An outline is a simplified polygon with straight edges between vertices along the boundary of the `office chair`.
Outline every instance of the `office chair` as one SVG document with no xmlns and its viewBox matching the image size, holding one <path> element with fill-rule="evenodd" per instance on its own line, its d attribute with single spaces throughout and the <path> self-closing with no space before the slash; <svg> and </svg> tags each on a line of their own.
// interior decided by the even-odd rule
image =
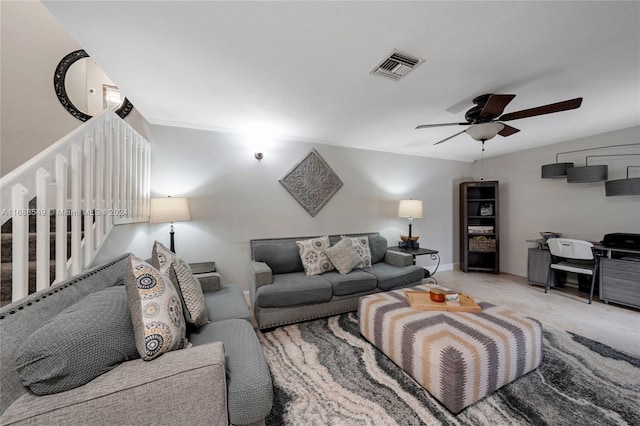
<svg viewBox="0 0 640 426">
<path fill-rule="evenodd" d="M 547 240 L 551 256 L 551 262 L 549 268 L 545 285 L 545 293 L 547 293 L 550 287 L 550 279 L 553 270 L 558 270 L 591 276 L 591 285 L 589 299 L 589 304 L 593 303 L 592 302 L 598 262 L 595 258 L 593 250 L 593 244 L 586 241 L 563 238 L 555 238 Z"/>
</svg>

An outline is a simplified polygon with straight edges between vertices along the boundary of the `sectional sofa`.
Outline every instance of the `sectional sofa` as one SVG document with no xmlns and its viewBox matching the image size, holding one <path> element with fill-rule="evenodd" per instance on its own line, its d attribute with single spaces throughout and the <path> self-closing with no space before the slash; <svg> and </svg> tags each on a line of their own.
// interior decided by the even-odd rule
<svg viewBox="0 0 640 426">
<path fill-rule="evenodd" d="M 345 237 L 367 239 L 370 253 L 370 265 L 354 269 L 346 274 L 333 270 L 319 274 L 309 275 L 305 271 L 298 243 L 315 239 L 323 236 L 256 239 L 250 240 L 251 258 L 249 269 L 250 294 L 254 315 L 260 329 L 264 330 L 283 325 L 357 310 L 359 298 L 364 295 L 419 285 L 425 276 L 425 270 L 421 267 L 413 264 L 413 258 L 410 254 L 387 250 L 388 244 L 387 239 L 375 232 L 366 233 L 328 236 L 331 247 L 335 246 Z"/>
<path fill-rule="evenodd" d="M 270 372 L 253 327 L 249 322 L 250 314 L 242 292 L 237 285 L 225 285 L 218 289 L 205 287 L 204 300 L 209 322 L 198 327 L 190 327 L 186 335 L 189 343 L 187 348 L 169 351 L 148 362 L 135 356 L 136 348 L 131 333 L 116 337 L 116 330 L 130 330 L 132 326 L 127 294 L 123 285 L 130 257 L 126 254 L 0 309 L 0 360 L 1 366 L 0 425 L 49 424 L 205 424 L 209 425 L 250 424 L 263 421 L 270 411 L 273 401 L 273 391 Z M 17 360 L 31 336 L 60 319 L 73 323 L 71 330 L 54 339 L 50 334 L 42 341 L 43 359 L 49 359 L 38 374 L 51 377 L 25 384 L 25 375 L 18 372 Z M 105 372 L 80 386 L 70 382 L 82 379 L 84 366 L 96 368 L 93 358 L 99 363 L 106 363 Z M 102 332 L 84 333 L 84 325 L 101 321 Z M 79 305 L 93 300 L 93 308 L 81 314 Z M 60 385 L 69 390 L 52 393 L 45 388 Z M 106 357 L 125 357 L 125 361 L 116 363 Z M 46 358 L 55 350 L 60 351 L 57 357 Z M 23 362 L 22 369 L 29 366 Z"/>
</svg>

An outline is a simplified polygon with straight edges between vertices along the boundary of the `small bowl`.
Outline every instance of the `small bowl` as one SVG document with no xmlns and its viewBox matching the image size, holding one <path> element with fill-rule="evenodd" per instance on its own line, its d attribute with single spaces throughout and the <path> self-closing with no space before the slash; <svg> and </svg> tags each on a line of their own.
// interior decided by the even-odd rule
<svg viewBox="0 0 640 426">
<path fill-rule="evenodd" d="M 446 292 L 445 295 L 445 301 L 448 302 L 459 302 L 459 294 L 456 292 Z"/>
<path fill-rule="evenodd" d="M 445 301 L 445 292 L 439 289 L 431 289 L 430 292 L 430 299 L 435 302 L 439 302 L 440 303 Z"/>
<path fill-rule="evenodd" d="M 409 241 L 409 237 L 405 235 L 400 235 L 402 242 L 406 243 Z M 411 239 L 412 242 L 417 242 L 419 238 L 419 234 L 418 236 L 412 236 Z"/>
</svg>

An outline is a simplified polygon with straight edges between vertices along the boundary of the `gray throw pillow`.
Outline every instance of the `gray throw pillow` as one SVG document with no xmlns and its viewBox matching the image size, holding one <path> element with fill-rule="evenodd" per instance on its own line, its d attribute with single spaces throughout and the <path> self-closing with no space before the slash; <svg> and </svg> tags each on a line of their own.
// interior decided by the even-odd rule
<svg viewBox="0 0 640 426">
<path fill-rule="evenodd" d="M 386 254 L 388 246 L 388 243 L 386 238 L 380 235 L 369 236 L 369 244 L 371 255 L 371 263 L 374 264 L 379 262 L 383 260 Z"/>
<path fill-rule="evenodd" d="M 16 361 L 18 373 L 24 386 L 29 387 L 34 394 L 43 395 L 66 391 L 83 385 L 114 368 L 123 362 L 140 357 L 136 348 L 131 318 L 129 311 L 127 295 L 124 286 L 115 286 L 90 294 L 60 313 L 44 324 L 26 339 L 18 350 Z"/>
<path fill-rule="evenodd" d="M 280 274 L 303 271 L 303 266 L 297 246 L 294 241 L 283 243 L 263 243 L 256 246 L 254 250 L 254 259 L 258 262 L 263 262 L 267 264 L 274 274 Z"/>
</svg>

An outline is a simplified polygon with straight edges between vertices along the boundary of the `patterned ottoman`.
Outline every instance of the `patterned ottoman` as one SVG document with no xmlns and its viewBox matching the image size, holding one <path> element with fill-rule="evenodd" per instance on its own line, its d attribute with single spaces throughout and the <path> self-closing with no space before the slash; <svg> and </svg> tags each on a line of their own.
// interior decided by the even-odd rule
<svg viewBox="0 0 640 426">
<path fill-rule="evenodd" d="M 506 384 L 537 368 L 541 364 L 543 348 L 541 323 L 537 320 L 519 315 L 505 306 L 497 306 L 483 302 L 478 303 L 483 310 L 479 313 L 411 310 L 402 289 L 363 297 L 359 301 L 358 313 L 360 333 L 412 377 L 454 414 Z M 411 289 L 428 291 L 432 286 L 421 285 Z"/>
</svg>

